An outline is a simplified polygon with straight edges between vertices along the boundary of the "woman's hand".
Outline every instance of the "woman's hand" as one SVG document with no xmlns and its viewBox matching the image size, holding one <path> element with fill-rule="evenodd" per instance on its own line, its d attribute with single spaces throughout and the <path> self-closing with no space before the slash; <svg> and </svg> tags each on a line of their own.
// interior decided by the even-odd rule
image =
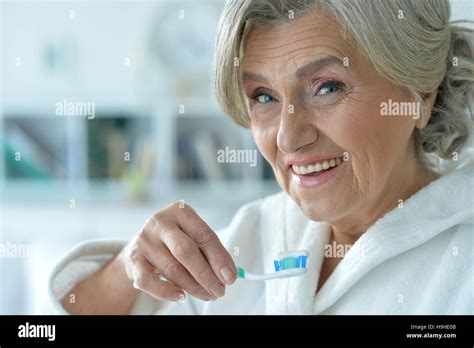
<svg viewBox="0 0 474 348">
<path fill-rule="evenodd" d="M 217 236 L 192 208 L 182 203 L 175 203 L 149 218 L 141 230 L 129 243 L 122 252 L 121 257 L 128 277 L 133 283 L 134 287 L 160 300 L 176 301 L 184 298 L 184 290 L 193 296 L 207 301 L 217 299 L 225 294 L 225 284 L 232 284 L 236 278 L 235 265 L 230 255 L 221 243 Z M 157 273 L 166 278 L 169 282 L 160 279 Z"/>
</svg>

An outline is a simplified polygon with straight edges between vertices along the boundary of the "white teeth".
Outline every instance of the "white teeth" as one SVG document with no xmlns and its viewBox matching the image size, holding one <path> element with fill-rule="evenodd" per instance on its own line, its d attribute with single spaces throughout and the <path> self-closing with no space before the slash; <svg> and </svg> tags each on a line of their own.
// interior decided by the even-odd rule
<svg viewBox="0 0 474 348">
<path fill-rule="evenodd" d="M 302 175 L 311 173 L 316 172 L 327 169 L 331 167 L 334 167 L 342 163 L 342 162 L 341 158 L 333 158 L 335 159 L 325 160 L 321 162 L 318 162 L 305 166 L 292 165 L 293 171 L 297 174 L 302 174 Z"/>
</svg>

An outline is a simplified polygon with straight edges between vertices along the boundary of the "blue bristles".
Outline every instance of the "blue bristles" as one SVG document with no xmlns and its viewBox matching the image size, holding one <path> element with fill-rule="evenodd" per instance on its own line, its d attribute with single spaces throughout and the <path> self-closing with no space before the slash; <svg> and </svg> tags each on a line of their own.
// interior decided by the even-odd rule
<svg viewBox="0 0 474 348">
<path fill-rule="evenodd" d="M 302 268 L 306 268 L 306 266 L 307 256 L 301 256 L 300 255 L 301 259 Z"/>
<path fill-rule="evenodd" d="M 275 271 L 276 272 L 259 274 L 248 272 L 241 267 L 237 266 L 236 270 L 239 278 L 250 280 L 266 280 L 279 279 L 302 276 L 306 274 L 307 259 L 309 256 L 309 252 L 305 250 L 292 250 L 288 251 L 283 251 L 278 253 L 277 260 L 273 260 Z"/>
<path fill-rule="evenodd" d="M 274 265 L 276 273 L 277 272 L 280 270 L 280 262 L 278 260 L 274 260 Z"/>
<path fill-rule="evenodd" d="M 288 257 L 284 258 L 281 260 L 274 260 L 274 265 L 276 273 L 277 272 L 281 270 L 291 269 L 296 268 L 306 268 L 306 266 L 307 256 L 301 255 L 303 256 L 293 257 Z"/>
</svg>

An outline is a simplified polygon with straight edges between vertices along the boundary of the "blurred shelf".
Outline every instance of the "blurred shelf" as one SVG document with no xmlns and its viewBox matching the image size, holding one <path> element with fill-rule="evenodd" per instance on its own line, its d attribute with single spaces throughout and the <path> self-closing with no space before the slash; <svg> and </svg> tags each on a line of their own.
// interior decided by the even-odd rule
<svg viewBox="0 0 474 348">
<path fill-rule="evenodd" d="M 2 26 L 16 29 L 0 32 L 0 39 L 4 44 L 0 59 L 2 74 L 0 84 L 0 144 L 8 143 L 0 153 L 0 202 L 3 215 L 20 217 L 23 211 L 40 219 L 40 212 L 52 220 L 57 213 L 66 220 L 73 210 L 68 208 L 72 198 L 76 205 L 73 215 L 80 212 L 88 225 L 88 216 L 105 215 L 111 210 L 124 217 L 128 210 L 149 213 L 180 199 L 205 211 L 221 224 L 225 224 L 242 204 L 280 190 L 275 180 L 268 180 L 268 166 L 260 155 L 255 168 L 243 163 L 217 163 L 217 151 L 225 147 L 258 151 L 250 132 L 235 125 L 221 110 L 212 93 L 211 73 L 213 44 L 218 17 L 223 1 L 207 1 L 212 11 L 203 10 L 205 4 L 185 6 L 193 14 L 185 24 L 169 14 L 182 8 L 182 3 L 154 1 L 138 5 L 127 2 L 74 3 L 73 9 L 70 3 L 2 3 Z M 70 116 L 56 116 L 56 104 L 64 102 L 94 103 L 94 119 L 88 119 L 86 114 Z M 190 154 L 199 160 L 199 165 L 180 176 L 177 169 L 186 167 Z M 146 156 L 146 160 L 119 165 L 124 153 L 130 151 L 133 159 Z M 27 159 L 32 166 L 49 169 L 48 176 L 25 170 Z M 147 196 L 139 200 L 133 199 L 144 186 Z M 70 229 L 74 230 L 83 223 L 76 216 Z M 13 156 L 20 151 L 24 162 L 18 165 Z M 201 29 L 196 37 L 189 34 L 198 23 Z M 183 143 L 193 150 L 187 152 L 178 146 Z M 159 48 L 169 61 L 160 59 Z M 163 49 L 161 35 L 169 46 Z M 127 123 L 129 127 L 117 126 L 113 123 Z M 72 8 L 78 17 L 70 18 Z M 59 233 L 55 224 L 51 233 Z M 26 150 L 43 148 L 43 152 Z M 15 220 L 9 220 L 15 228 Z"/>
<path fill-rule="evenodd" d="M 128 199 L 123 186 L 120 182 L 110 183 L 90 183 L 81 192 L 77 191 L 78 186 L 74 184 L 74 190 L 66 183 L 40 186 L 36 184 L 32 185 L 23 182 L 10 184 L 1 191 L 0 232 L 2 239 L 34 242 L 50 238 L 57 241 L 64 240 L 77 242 L 81 240 L 96 238 L 117 238 L 128 239 L 137 232 L 149 216 L 172 203 L 182 199 L 196 210 L 203 219 L 214 229 L 224 228 L 242 205 L 249 202 L 279 191 L 279 187 L 273 182 L 261 182 L 243 187 L 236 183 L 213 183 L 212 186 L 193 183 L 184 183 L 170 194 L 163 195 L 149 201 L 135 202 Z M 70 199 L 74 199 L 74 207 L 71 208 Z"/>
<path fill-rule="evenodd" d="M 18 179 L 10 181 L 0 189 L 0 201 L 2 208 L 13 207 L 29 207 L 36 208 L 40 205 L 69 207 L 70 200 L 74 199 L 77 207 L 81 205 L 95 208 L 99 206 L 105 208 L 116 206 L 125 206 L 130 207 L 166 205 L 174 201 L 183 199 L 190 204 L 194 202 L 212 207 L 219 201 L 218 208 L 227 204 L 242 203 L 280 191 L 278 184 L 274 180 L 258 181 L 215 181 L 209 182 L 183 181 L 170 183 L 171 187 L 158 187 L 158 195 L 151 195 L 148 200 L 136 201 L 130 198 L 127 185 L 122 180 L 95 180 L 71 182 L 66 180 L 51 180 L 35 181 Z M 239 191 L 239 195 L 234 194 Z"/>
</svg>

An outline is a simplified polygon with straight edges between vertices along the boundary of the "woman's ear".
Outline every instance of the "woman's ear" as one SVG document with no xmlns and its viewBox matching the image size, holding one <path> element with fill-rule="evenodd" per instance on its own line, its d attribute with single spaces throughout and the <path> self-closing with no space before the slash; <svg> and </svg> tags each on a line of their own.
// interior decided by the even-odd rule
<svg viewBox="0 0 474 348">
<path fill-rule="evenodd" d="M 432 109 L 434 105 L 438 92 L 438 87 L 434 90 L 429 92 L 423 93 L 421 95 L 423 106 L 422 104 L 423 109 L 424 109 L 422 114 L 423 116 L 418 119 L 416 123 L 416 127 L 419 129 L 423 129 L 425 127 L 429 120 L 431 116 Z"/>
</svg>

